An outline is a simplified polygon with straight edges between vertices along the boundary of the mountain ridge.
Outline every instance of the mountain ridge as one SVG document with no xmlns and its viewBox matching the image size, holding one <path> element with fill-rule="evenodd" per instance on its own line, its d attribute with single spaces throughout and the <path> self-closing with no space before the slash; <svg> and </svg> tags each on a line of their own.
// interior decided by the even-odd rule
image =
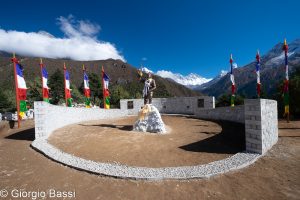
<svg viewBox="0 0 300 200">
<path fill-rule="evenodd" d="M 277 91 L 277 87 L 281 80 L 283 81 L 285 76 L 284 53 L 283 55 L 282 47 L 283 43 L 278 43 L 265 54 L 261 56 L 261 68 L 260 72 L 261 78 L 262 90 L 267 94 L 272 94 Z M 251 98 L 256 95 L 256 77 L 255 68 L 256 62 L 255 60 L 241 67 L 234 69 L 234 73 L 237 89 L 237 93 L 246 97 Z M 212 95 L 218 97 L 224 94 L 230 94 L 231 86 L 230 76 L 228 73 L 222 77 L 217 76 L 209 82 L 194 89 L 208 95 Z M 297 39 L 289 43 L 289 54 L 288 60 L 289 68 L 289 72 L 292 73 L 296 68 L 300 67 L 300 39 Z"/>
<path fill-rule="evenodd" d="M 58 68 L 63 73 L 63 65 L 65 62 L 67 67 L 70 71 L 71 84 L 73 84 L 79 88 L 83 82 L 83 78 L 82 65 L 84 64 L 86 69 L 88 73 L 93 73 L 101 75 L 101 66 L 104 66 L 105 72 L 111 77 L 110 84 L 114 85 L 123 84 L 128 84 L 130 83 L 137 84 L 137 86 L 141 87 L 142 83 L 139 83 L 137 73 L 137 68 L 131 65 L 120 60 L 109 59 L 105 60 L 89 61 L 76 61 L 68 59 L 60 59 L 42 58 L 50 77 Z M 202 94 L 196 91 L 191 90 L 179 84 L 166 79 L 162 78 L 158 76 L 154 76 L 159 87 L 158 92 L 164 90 L 168 92 L 172 96 L 197 96 Z M 12 89 L 14 84 L 13 77 L 13 69 L 10 54 L 4 52 L 0 52 L 0 86 Z M 32 81 L 37 77 L 40 77 L 40 69 L 39 65 L 40 59 L 38 58 L 17 56 L 20 62 L 24 68 L 24 72 L 25 80 Z"/>
</svg>

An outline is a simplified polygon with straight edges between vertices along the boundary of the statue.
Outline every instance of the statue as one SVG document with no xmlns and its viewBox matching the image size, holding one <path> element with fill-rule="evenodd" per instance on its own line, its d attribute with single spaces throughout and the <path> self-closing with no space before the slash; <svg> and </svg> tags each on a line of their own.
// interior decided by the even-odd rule
<svg viewBox="0 0 300 200">
<path fill-rule="evenodd" d="M 152 77 L 152 75 L 149 71 L 147 79 L 143 78 L 143 74 L 141 70 L 138 70 L 139 80 L 144 83 L 143 95 L 144 101 L 144 105 L 148 104 L 152 104 L 153 91 L 156 89 L 156 85 L 155 81 Z"/>
<path fill-rule="evenodd" d="M 141 70 L 138 70 L 139 80 L 144 83 L 143 95 L 144 101 L 144 105 L 140 110 L 138 116 L 138 120 L 134 123 L 133 128 L 134 131 L 145 132 L 155 133 L 160 134 L 165 134 L 166 132 L 165 126 L 158 109 L 153 105 L 152 104 L 153 91 L 156 89 L 156 84 L 154 79 L 152 79 L 152 74 L 148 72 L 148 77 L 145 79 Z"/>
</svg>

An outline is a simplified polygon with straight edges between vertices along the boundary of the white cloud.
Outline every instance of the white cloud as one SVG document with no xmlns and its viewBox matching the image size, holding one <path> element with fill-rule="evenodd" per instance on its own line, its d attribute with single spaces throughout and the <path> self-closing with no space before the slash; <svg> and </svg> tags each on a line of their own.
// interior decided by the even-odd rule
<svg viewBox="0 0 300 200">
<path fill-rule="evenodd" d="M 0 28 L 0 50 L 8 52 L 14 52 L 26 56 L 54 58 L 69 58 L 75 60 L 80 60 L 84 61 L 91 60 L 98 60 L 109 59 L 109 58 L 125 60 L 124 58 L 112 43 L 99 40 L 96 37 L 100 30 L 100 26 L 89 21 L 85 20 L 75 20 L 73 16 L 71 14 L 66 18 L 62 16 L 58 18 L 58 23 L 65 36 L 64 38 L 55 37 L 49 33 L 44 31 L 34 32 L 24 32 L 12 30 L 7 31 Z"/>
</svg>

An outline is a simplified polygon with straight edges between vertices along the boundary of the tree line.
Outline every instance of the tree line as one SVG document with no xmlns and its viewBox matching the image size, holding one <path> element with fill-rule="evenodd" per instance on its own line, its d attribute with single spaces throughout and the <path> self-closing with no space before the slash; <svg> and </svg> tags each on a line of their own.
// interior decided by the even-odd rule
<svg viewBox="0 0 300 200">
<path fill-rule="evenodd" d="M 300 67 L 299 67 L 291 74 L 289 82 L 290 108 L 290 113 L 292 118 L 300 118 Z M 284 112 L 283 91 L 283 80 L 277 84 L 277 88 L 275 93 L 271 94 L 267 94 L 263 88 L 262 89 L 260 98 L 271 99 L 273 99 L 277 101 L 278 107 L 278 114 L 279 118 L 283 117 L 282 115 Z M 222 94 L 216 101 L 216 107 L 230 106 L 230 102 L 231 94 Z M 236 94 L 235 99 L 235 105 L 243 105 L 244 103 L 245 95 L 241 94 Z M 252 98 L 258 98 L 254 96 L 253 96 Z"/>
<path fill-rule="evenodd" d="M 143 85 L 136 82 L 126 82 L 128 83 L 116 84 L 110 84 L 110 100 L 112 108 L 119 108 L 120 99 L 135 98 L 142 98 L 142 93 Z M 48 83 L 50 90 L 50 104 L 59 105 L 65 103 L 64 94 L 64 76 L 61 70 L 57 69 L 49 78 Z M 300 118 L 300 69 L 299 67 L 291 74 L 289 82 L 290 104 L 290 110 L 292 117 Z M 103 106 L 102 82 L 100 77 L 94 73 L 89 73 L 89 85 L 91 92 L 91 101 L 93 105 L 99 106 Z M 13 112 L 16 110 L 15 103 L 15 94 L 12 86 L 4 86 L 0 91 L 0 112 Z M 33 101 L 42 101 L 42 89 L 40 77 L 35 77 L 34 81 L 27 81 L 27 87 L 29 88 L 27 92 L 27 98 L 29 107 L 33 108 Z M 278 104 L 278 111 L 279 117 L 281 117 L 284 109 L 283 99 L 282 95 L 283 81 L 281 81 L 277 86 L 277 91 L 273 94 L 267 94 L 262 89 L 261 98 L 265 98 L 277 100 Z M 84 103 L 83 80 L 81 84 L 78 88 L 71 82 L 72 96 L 75 103 Z M 154 94 L 154 97 L 173 97 L 167 90 L 165 85 L 161 83 L 157 83 L 157 88 Z M 216 107 L 226 106 L 230 106 L 230 94 L 222 94 L 216 101 Z M 235 98 L 235 105 L 243 105 L 245 96 L 237 94 Z M 256 96 L 251 98 L 257 98 Z"/>
<path fill-rule="evenodd" d="M 142 98 L 143 84 L 135 82 L 126 82 L 122 83 L 111 83 L 109 87 L 110 91 L 110 98 L 111 108 L 119 108 L 120 99 L 138 98 Z M 49 100 L 51 104 L 58 105 L 65 103 L 64 82 L 64 76 L 63 72 L 59 68 L 48 78 L 49 96 L 50 96 Z M 94 73 L 89 73 L 89 83 L 91 99 L 91 104 L 98 106 L 103 107 L 102 81 L 100 76 Z M 16 110 L 15 99 L 15 93 L 13 87 L 8 85 L 0 88 L 8 88 L 5 90 L 0 90 L 0 112 L 13 112 Z M 42 88 L 41 81 L 40 77 L 35 77 L 33 81 L 26 80 L 27 88 L 27 101 L 28 107 L 33 108 L 34 101 L 42 101 Z M 85 100 L 84 91 L 84 85 L 83 80 L 79 87 L 71 82 L 70 88 L 72 89 L 71 94 L 72 94 L 73 102 L 77 104 L 80 103 L 84 104 Z M 155 97 L 172 97 L 163 84 L 159 84 L 155 93 Z"/>
</svg>

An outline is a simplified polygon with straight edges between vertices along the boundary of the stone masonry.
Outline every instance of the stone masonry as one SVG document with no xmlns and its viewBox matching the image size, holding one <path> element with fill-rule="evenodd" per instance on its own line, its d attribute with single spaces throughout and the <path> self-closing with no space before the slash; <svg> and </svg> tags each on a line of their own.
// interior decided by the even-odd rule
<svg viewBox="0 0 300 200">
<path fill-rule="evenodd" d="M 230 106 L 224 107 L 218 107 L 214 109 L 210 109 L 196 110 L 195 113 L 196 117 L 203 119 L 214 120 L 233 121 L 231 122 L 245 123 L 244 112 L 244 107 L 242 104 L 241 106 L 229 107 Z"/>
<path fill-rule="evenodd" d="M 175 114 L 194 114 L 196 110 L 211 109 L 215 108 L 215 101 L 214 97 L 206 96 L 197 96 L 195 97 L 184 97 L 162 98 L 153 98 L 152 103 L 159 111 L 160 113 Z M 128 110 L 128 114 L 134 115 L 138 114 L 139 111 L 144 104 L 142 99 L 122 99 L 121 101 L 120 99 L 120 104 L 121 110 Z"/>
<path fill-rule="evenodd" d="M 35 139 L 42 137 L 47 137 L 55 130 L 64 126 L 84 121 L 104 119 L 115 118 L 127 116 L 127 110 L 114 109 L 86 108 L 72 108 L 52 105 L 45 102 L 40 101 L 34 102 L 35 122 Z"/>
<path fill-rule="evenodd" d="M 246 142 L 246 152 L 236 154 L 228 158 L 203 165 L 177 167 L 155 168 L 151 168 L 121 165 L 113 163 L 101 163 L 88 160 L 65 153 L 48 143 L 47 139 L 52 132 L 57 129 L 67 125 L 84 121 L 102 119 L 123 117 L 129 114 L 136 114 L 142 104 L 142 100 L 121 100 L 121 109 L 114 109 L 106 110 L 102 109 L 70 108 L 52 105 L 45 102 L 35 102 L 35 139 L 31 145 L 35 149 L 56 161 L 72 167 L 97 174 L 103 174 L 109 176 L 125 178 L 158 180 L 165 179 L 176 179 L 205 178 L 220 174 L 245 167 L 253 163 L 273 146 L 277 142 L 278 136 L 277 101 L 265 99 L 247 99 L 244 106 L 228 107 L 218 108 L 214 109 L 214 97 L 179 97 L 181 98 L 159 99 L 154 99 L 153 104 L 158 107 L 159 111 L 165 113 L 188 114 L 194 114 L 199 118 L 204 118 L 210 120 L 224 120 L 237 122 L 245 124 Z"/>
<path fill-rule="evenodd" d="M 278 119 L 277 106 L 277 102 L 273 100 L 263 99 L 245 99 L 245 125 L 246 151 L 251 152 L 262 154 L 266 153 L 278 140 Z"/>
</svg>

